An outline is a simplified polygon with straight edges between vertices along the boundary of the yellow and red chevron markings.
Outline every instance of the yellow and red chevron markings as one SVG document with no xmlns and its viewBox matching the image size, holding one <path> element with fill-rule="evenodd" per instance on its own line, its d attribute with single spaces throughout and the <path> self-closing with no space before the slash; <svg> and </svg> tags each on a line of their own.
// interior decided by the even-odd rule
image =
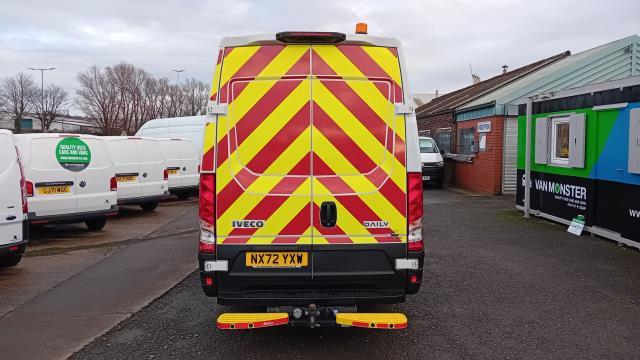
<svg viewBox="0 0 640 360">
<path fill-rule="evenodd" d="M 348 45 L 264 45 L 220 49 L 211 96 L 212 101 L 228 104 L 228 114 L 207 125 L 202 170 L 212 171 L 216 162 L 216 211 L 218 244 L 311 244 L 405 242 L 406 223 L 405 125 L 403 116 L 394 114 L 394 103 L 402 102 L 402 84 L 397 52 L 394 48 Z M 338 209 L 338 226 L 326 229 L 320 225 L 319 208 L 323 201 L 334 201 Z M 264 220 L 266 224 L 260 228 L 233 228 L 232 221 L 241 219 Z M 364 221 L 387 221 L 388 227 L 364 227 Z"/>
</svg>

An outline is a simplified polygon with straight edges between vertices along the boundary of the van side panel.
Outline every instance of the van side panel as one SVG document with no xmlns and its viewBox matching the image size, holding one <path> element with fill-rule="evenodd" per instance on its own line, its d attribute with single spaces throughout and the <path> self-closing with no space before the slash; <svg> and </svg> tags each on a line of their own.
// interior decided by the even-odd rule
<svg viewBox="0 0 640 360">
<path fill-rule="evenodd" d="M 20 172 L 18 160 L 12 134 L 4 131 L 0 133 L 0 167 L 0 246 L 12 243 L 22 242 L 23 238 L 23 230 L 22 223 L 23 219 L 22 206 L 22 195 L 20 187 Z"/>
</svg>

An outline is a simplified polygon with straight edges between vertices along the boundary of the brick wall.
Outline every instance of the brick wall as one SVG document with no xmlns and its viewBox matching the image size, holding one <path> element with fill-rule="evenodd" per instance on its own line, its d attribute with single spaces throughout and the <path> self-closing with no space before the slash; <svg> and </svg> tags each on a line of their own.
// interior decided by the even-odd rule
<svg viewBox="0 0 640 360">
<path fill-rule="evenodd" d="M 455 153 L 457 137 L 456 125 L 453 112 L 446 113 L 417 118 L 417 120 L 419 135 L 435 138 L 436 130 L 446 128 L 451 128 L 451 150 Z M 452 185 L 455 181 L 455 161 L 447 159 L 445 159 L 445 182 Z M 423 132 L 423 130 L 429 130 L 429 132 Z"/>
<path fill-rule="evenodd" d="M 448 128 L 452 128 L 452 146 L 456 145 L 455 144 L 456 132 L 453 112 L 443 113 L 444 114 L 431 115 L 424 117 L 418 117 L 417 120 L 419 135 L 434 137 L 437 129 Z M 424 132 L 424 130 L 428 130 L 429 132 Z"/>
<path fill-rule="evenodd" d="M 475 128 L 474 136 L 476 146 L 479 146 L 479 135 L 477 131 L 477 123 L 481 121 L 491 121 L 491 131 L 486 134 L 486 150 L 477 152 L 472 163 L 457 162 L 455 172 L 455 184 L 458 186 L 480 192 L 495 194 L 500 194 L 502 190 L 502 177 L 504 118 L 503 116 L 494 116 L 474 120 L 457 122 L 457 126 L 458 130 L 462 129 Z"/>
</svg>

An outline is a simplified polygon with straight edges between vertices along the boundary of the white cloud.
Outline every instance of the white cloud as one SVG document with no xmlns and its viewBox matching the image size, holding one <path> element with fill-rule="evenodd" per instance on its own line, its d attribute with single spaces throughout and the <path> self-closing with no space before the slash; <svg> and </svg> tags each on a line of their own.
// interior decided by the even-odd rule
<svg viewBox="0 0 640 360">
<path fill-rule="evenodd" d="M 349 2 L 330 0 L 319 2 L 294 1 L 218 0 L 188 2 L 182 1 L 116 0 L 101 2 L 74 0 L 53 3 L 43 0 L 25 0 L 5 3 L 0 14 L 0 78 L 34 66 L 54 66 L 58 69 L 46 75 L 46 81 L 55 82 L 71 90 L 76 89 L 75 75 L 94 64 L 104 66 L 125 61 L 144 67 L 158 76 L 175 77 L 170 69 L 178 67 L 188 69 L 182 76 L 191 76 L 207 81 L 211 78 L 219 40 L 222 36 L 258 33 L 273 33 L 285 30 L 326 30 L 352 32 L 357 21 L 368 22 L 371 35 L 398 37 L 403 42 L 413 90 L 417 92 L 450 91 L 470 83 L 469 65 L 484 78 L 499 74 L 501 65 L 506 64 L 513 68 L 568 50 L 576 52 L 638 32 L 636 0 L 616 0 L 588 3 L 576 0 L 557 1 L 547 0 L 532 1 L 516 0 L 417 0 L 375 1 L 354 0 Z M 609 11 L 615 8 L 629 11 Z"/>
</svg>

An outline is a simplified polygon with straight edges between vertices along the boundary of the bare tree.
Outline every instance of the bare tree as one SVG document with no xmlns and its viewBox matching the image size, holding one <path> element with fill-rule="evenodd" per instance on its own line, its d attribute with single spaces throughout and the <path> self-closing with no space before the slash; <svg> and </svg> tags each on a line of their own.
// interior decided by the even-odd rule
<svg viewBox="0 0 640 360">
<path fill-rule="evenodd" d="M 69 98 L 67 92 L 57 85 L 50 84 L 44 92 L 44 98 L 40 101 L 35 101 L 36 116 L 41 122 L 43 132 L 48 130 L 53 122 L 59 115 L 61 109 L 68 104 Z"/>
<path fill-rule="evenodd" d="M 182 87 L 182 91 L 184 95 L 183 104 L 184 104 L 182 116 L 192 116 L 200 114 L 206 106 L 209 98 L 209 87 L 201 81 L 192 78 L 186 80 Z"/>
<path fill-rule="evenodd" d="M 114 82 L 113 77 L 106 74 L 105 71 L 94 65 L 85 72 L 78 75 L 79 88 L 77 92 L 76 104 L 79 110 L 89 117 L 95 119 L 98 125 L 101 129 L 104 135 L 112 135 L 118 133 L 121 107 L 120 102 L 120 97 L 117 86 Z"/>
<path fill-rule="evenodd" d="M 38 97 L 38 90 L 31 76 L 23 72 L 19 72 L 15 76 L 3 79 L 0 85 L 0 96 L 2 99 L 1 103 L 3 104 L 2 112 L 11 116 L 14 121 L 14 131 L 17 133 L 21 132 L 21 121 L 26 113 L 34 109 L 34 103 Z"/>
<path fill-rule="evenodd" d="M 134 133 L 147 121 L 154 118 L 173 117 L 199 114 L 206 105 L 208 100 L 208 86 L 204 83 L 195 79 L 188 79 L 180 86 L 173 84 L 166 78 L 157 79 L 143 69 L 123 62 L 116 65 L 108 67 L 102 70 L 94 66 L 86 72 L 79 75 L 80 88 L 77 92 L 78 97 L 76 101 L 78 107 L 85 115 L 96 119 L 105 134 L 118 134 L 123 131 L 130 134 Z"/>
</svg>

